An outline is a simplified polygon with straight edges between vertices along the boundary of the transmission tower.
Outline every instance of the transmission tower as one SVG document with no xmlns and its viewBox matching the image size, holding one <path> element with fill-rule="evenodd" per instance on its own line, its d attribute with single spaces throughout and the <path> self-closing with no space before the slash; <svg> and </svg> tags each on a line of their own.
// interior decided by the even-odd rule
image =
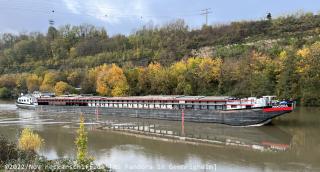
<svg viewBox="0 0 320 172">
<path fill-rule="evenodd" d="M 203 12 L 199 15 L 201 15 L 205 16 L 206 21 L 206 25 L 208 25 L 208 14 L 212 13 L 211 8 L 208 8 L 201 10 Z"/>
<path fill-rule="evenodd" d="M 55 22 L 53 19 L 49 19 L 49 25 L 52 26 L 56 23 Z M 51 18 L 53 18 L 53 15 L 55 11 L 53 9 L 51 12 L 51 15 L 52 13 Z"/>
</svg>

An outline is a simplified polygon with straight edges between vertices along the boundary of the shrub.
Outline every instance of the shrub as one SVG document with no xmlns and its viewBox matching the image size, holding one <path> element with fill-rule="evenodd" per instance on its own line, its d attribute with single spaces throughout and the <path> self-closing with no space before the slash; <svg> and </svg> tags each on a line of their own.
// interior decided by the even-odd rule
<svg viewBox="0 0 320 172">
<path fill-rule="evenodd" d="M 0 98 L 10 98 L 11 96 L 11 92 L 8 88 L 4 87 L 2 88 L 0 88 Z"/>
<path fill-rule="evenodd" d="M 16 162 L 18 161 L 25 162 L 29 162 L 33 161 L 36 157 L 37 156 L 35 152 L 25 151 L 18 149 L 16 144 L 8 141 L 7 139 L 1 136 L 0 137 L 0 169 L 3 169 L 5 164 L 12 162 Z"/>
<path fill-rule="evenodd" d="M 19 139 L 19 148 L 26 151 L 34 151 L 39 149 L 44 144 L 44 140 L 37 134 L 32 132 L 34 131 L 30 130 L 32 129 L 26 128 L 22 131 L 20 138 Z"/>
</svg>

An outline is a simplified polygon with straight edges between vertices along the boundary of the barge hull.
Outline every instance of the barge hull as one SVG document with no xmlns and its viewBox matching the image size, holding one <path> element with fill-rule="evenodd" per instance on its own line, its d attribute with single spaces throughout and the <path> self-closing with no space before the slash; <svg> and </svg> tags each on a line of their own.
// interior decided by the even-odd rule
<svg viewBox="0 0 320 172">
<path fill-rule="evenodd" d="M 196 110 L 183 109 L 185 110 L 177 109 L 148 109 L 126 108 L 109 108 L 103 107 L 69 106 L 54 106 L 40 105 L 35 107 L 36 110 L 40 112 L 72 113 L 96 114 L 103 115 L 108 115 L 122 117 L 129 117 L 151 119 L 169 120 L 178 121 L 182 121 L 182 112 L 184 117 L 184 121 L 189 122 L 217 123 L 235 126 L 249 126 L 254 125 L 265 124 L 272 120 L 271 119 L 284 114 L 291 112 L 286 110 L 265 112 L 262 108 L 256 109 L 230 110 Z"/>
</svg>

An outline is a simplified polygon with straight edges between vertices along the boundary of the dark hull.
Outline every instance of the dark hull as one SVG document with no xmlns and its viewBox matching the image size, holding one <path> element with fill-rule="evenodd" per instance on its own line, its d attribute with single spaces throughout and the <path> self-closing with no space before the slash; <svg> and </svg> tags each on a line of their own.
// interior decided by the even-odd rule
<svg viewBox="0 0 320 172">
<path fill-rule="evenodd" d="M 235 126 L 240 126 L 261 125 L 270 122 L 272 118 L 276 117 L 291 111 L 262 112 L 264 111 L 261 109 L 255 109 L 233 110 L 192 110 L 184 109 L 184 121 L 191 122 L 217 123 Z M 80 113 L 91 114 L 108 115 L 125 117 L 129 117 L 151 119 L 171 120 L 176 121 L 181 121 L 182 117 L 182 110 L 176 109 L 144 109 L 120 108 L 92 107 L 70 106 L 50 106 L 42 105 L 35 107 L 37 111 L 51 112 L 70 113 Z"/>
</svg>

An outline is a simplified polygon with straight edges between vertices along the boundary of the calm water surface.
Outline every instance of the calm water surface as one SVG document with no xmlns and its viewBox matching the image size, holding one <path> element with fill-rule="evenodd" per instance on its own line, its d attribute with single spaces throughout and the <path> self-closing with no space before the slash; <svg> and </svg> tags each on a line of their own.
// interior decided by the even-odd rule
<svg viewBox="0 0 320 172">
<path fill-rule="evenodd" d="M 320 108 L 299 108 L 294 112 L 273 120 L 272 125 L 260 127 L 233 127 L 215 124 L 185 123 L 184 132 L 186 136 L 220 141 L 225 144 L 211 145 L 194 145 L 160 141 L 119 134 L 110 131 L 97 129 L 97 122 L 101 121 L 111 124 L 129 124 L 149 126 L 155 126 L 155 129 L 167 130 L 177 134 L 181 134 L 181 126 L 180 122 L 152 120 L 146 120 L 131 118 L 117 118 L 105 116 L 86 115 L 86 124 L 89 135 L 89 154 L 95 158 L 96 164 L 104 163 L 118 171 L 199 171 L 294 171 L 320 171 Z M 43 113 L 27 110 L 17 109 L 13 103 L 0 101 L 0 134 L 16 141 L 22 129 L 29 126 L 45 139 L 45 147 L 38 152 L 50 159 L 66 157 L 75 157 L 75 150 L 74 141 L 80 115 L 74 114 L 65 114 Z"/>
</svg>

